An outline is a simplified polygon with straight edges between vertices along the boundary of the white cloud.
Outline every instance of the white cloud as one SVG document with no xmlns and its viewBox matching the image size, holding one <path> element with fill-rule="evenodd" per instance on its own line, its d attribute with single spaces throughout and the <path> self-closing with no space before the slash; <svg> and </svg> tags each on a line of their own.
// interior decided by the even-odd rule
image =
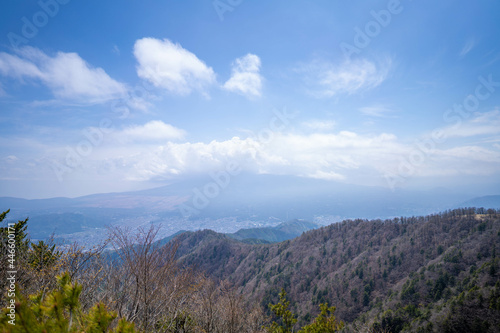
<svg viewBox="0 0 500 333">
<path fill-rule="evenodd" d="M 308 176 L 311 178 L 321 179 L 328 180 L 336 180 L 334 181 L 344 180 L 345 178 L 346 177 L 342 175 L 335 172 L 326 172 L 319 170 L 312 174 Z"/>
<path fill-rule="evenodd" d="M 115 136 L 121 141 L 129 142 L 152 141 L 165 141 L 173 139 L 182 139 L 186 134 L 186 132 L 171 125 L 158 120 L 154 120 L 142 125 L 131 126 L 121 131 L 116 133 Z"/>
<path fill-rule="evenodd" d="M 466 44 L 465 44 L 460 52 L 460 57 L 462 57 L 469 53 L 474 47 L 475 46 L 475 42 L 474 39 L 471 38 L 467 40 Z"/>
<path fill-rule="evenodd" d="M 112 52 L 119 56 L 121 53 L 120 49 L 119 48 L 115 43 L 112 48 Z"/>
<path fill-rule="evenodd" d="M 394 112 L 393 111 L 393 110 L 384 106 L 383 106 L 377 105 L 379 106 L 375 106 L 365 107 L 359 108 L 359 110 L 362 114 L 373 117 L 386 117 L 388 113 Z"/>
<path fill-rule="evenodd" d="M 40 70 L 35 64 L 28 60 L 23 59 L 18 56 L 12 55 L 7 53 L 1 52 L 0 55 L 0 71 L 2 75 L 12 77 L 21 80 L 25 77 L 32 78 L 40 78 L 44 75 Z"/>
<path fill-rule="evenodd" d="M 492 150 L 480 146 L 467 145 L 463 146 L 458 146 L 447 149 L 436 149 L 431 156 L 427 157 L 425 165 L 418 168 L 418 176 L 422 177 L 437 176 L 477 175 L 491 175 L 499 173 L 500 157 L 500 152 Z"/>
<path fill-rule="evenodd" d="M 473 117 L 469 120 L 464 120 L 462 119 L 456 124 L 440 129 L 441 133 L 447 138 L 462 137 L 470 137 L 484 135 L 492 135 L 500 133 L 500 110 L 493 110 L 493 111 L 482 113 L 475 113 Z"/>
<path fill-rule="evenodd" d="M 170 143 L 159 146 L 142 147 L 124 155 L 123 151 L 114 149 L 103 154 L 121 169 L 125 178 L 131 180 L 148 180 L 172 178 L 180 175 L 205 174 L 211 171 L 223 170 L 230 161 L 236 163 L 247 172 L 298 176 L 355 183 L 362 182 L 366 185 L 387 185 L 384 175 L 388 172 L 397 173 L 401 163 L 414 153 L 416 148 L 410 144 L 404 144 L 391 134 L 368 135 L 345 131 L 335 133 L 295 134 L 274 133 L 270 142 L 262 142 L 256 139 L 235 137 L 226 141 Z M 469 175 L 497 174 L 500 161 L 500 152 L 479 146 L 457 144 L 448 149 L 436 149 L 431 154 L 425 155 L 423 163 L 414 166 L 415 171 L 410 177 L 448 176 L 464 174 Z M 113 159 L 114 154 L 120 154 Z"/>
<path fill-rule="evenodd" d="M 77 53 L 69 53 L 59 52 L 53 57 L 47 55 L 43 52 L 33 47 L 25 47 L 19 50 L 18 55 L 13 55 L 5 53 L 0 53 L 0 74 L 7 76 L 23 81 L 26 79 L 37 80 L 41 81 L 50 88 L 53 94 L 58 98 L 71 100 L 75 100 L 81 102 L 102 102 L 119 97 L 126 93 L 126 89 L 125 85 L 112 79 L 102 68 L 95 68 L 86 63 Z"/>
<path fill-rule="evenodd" d="M 418 180 L 428 177 L 438 177 L 499 175 L 500 151 L 489 142 L 484 145 L 463 143 L 461 138 L 447 141 L 447 149 L 438 144 L 432 152 L 423 152 L 417 145 L 403 142 L 392 134 L 362 134 L 349 131 L 342 131 L 306 134 L 274 132 L 266 142 L 252 137 L 246 138 L 233 137 L 229 140 L 205 142 L 177 142 L 185 136 L 184 131 L 159 121 L 154 121 L 141 125 L 132 126 L 107 135 L 105 144 L 96 144 L 90 155 L 82 159 L 82 166 L 67 176 L 82 179 L 96 175 L 104 179 L 107 174 L 111 178 L 133 181 L 152 181 L 203 174 L 224 170 L 230 162 L 238 165 L 246 172 L 297 176 L 347 182 L 356 184 L 388 186 L 385 176 L 389 173 L 402 176 L 405 181 L 411 178 Z M 68 153 L 65 146 L 52 147 L 31 142 L 21 142 L 20 145 L 36 149 L 41 154 L 64 163 Z M 10 171 L 6 176 L 14 175 Z M 411 169 L 409 176 L 407 166 Z"/>
<path fill-rule="evenodd" d="M 467 160 L 472 161 L 476 161 L 496 163 L 500 163 L 500 153 L 478 146 L 471 146 L 467 145 L 439 151 L 437 152 L 442 156 L 452 158 L 463 161 Z M 452 164 L 456 167 L 462 163 L 458 163 L 456 164 Z"/>
<path fill-rule="evenodd" d="M 330 131 L 334 129 L 335 125 L 336 125 L 334 121 L 328 120 L 310 120 L 305 122 L 304 123 L 303 121 L 302 126 L 309 130 L 322 132 L 326 131 Z"/>
<path fill-rule="evenodd" d="M 16 156 L 14 155 L 10 155 L 6 157 L 5 156 L 5 161 L 8 163 L 13 163 L 19 160 L 20 159 Z"/>
<path fill-rule="evenodd" d="M 150 82 L 157 87 L 162 88 L 172 93 L 182 95 L 188 95 L 194 90 L 198 91 L 207 96 L 207 89 L 216 82 L 215 74 L 211 67 L 209 67 L 194 54 L 167 39 L 161 40 L 153 38 L 143 38 L 136 41 L 134 48 L 134 54 L 138 62 L 137 71 L 137 75 L 141 78 Z"/>
<path fill-rule="evenodd" d="M 153 146 L 129 149 L 128 154 L 124 155 L 123 150 L 114 148 L 102 154 L 108 159 L 111 158 L 113 164 L 119 165 L 127 179 L 144 180 L 173 177 L 182 174 L 186 175 L 214 171 L 223 169 L 229 161 L 238 163 L 245 171 L 256 173 L 285 174 L 326 179 L 344 179 L 350 171 L 366 167 L 377 170 L 382 169 L 386 163 L 395 162 L 394 153 L 403 149 L 393 135 L 383 134 L 376 136 L 364 136 L 351 132 L 344 131 L 334 134 L 315 134 L 307 135 L 274 133 L 271 142 L 262 142 L 256 139 L 248 138 L 244 139 L 236 137 L 225 141 L 175 143 L 169 142 L 159 147 Z"/>
<path fill-rule="evenodd" d="M 222 86 L 227 90 L 239 93 L 249 97 L 261 97 L 262 81 L 262 77 L 259 72 L 260 72 L 261 62 L 259 57 L 253 54 L 248 54 L 243 57 L 236 59 L 232 66 L 232 77 Z"/>
<path fill-rule="evenodd" d="M 349 95 L 375 88 L 385 81 L 390 70 L 392 61 L 387 59 L 377 64 L 364 59 L 346 61 L 340 65 L 336 65 L 329 62 L 321 61 L 317 60 L 299 68 L 298 71 L 305 74 L 304 80 L 312 94 L 318 97 L 331 97 L 341 94 L 345 94 Z"/>
</svg>

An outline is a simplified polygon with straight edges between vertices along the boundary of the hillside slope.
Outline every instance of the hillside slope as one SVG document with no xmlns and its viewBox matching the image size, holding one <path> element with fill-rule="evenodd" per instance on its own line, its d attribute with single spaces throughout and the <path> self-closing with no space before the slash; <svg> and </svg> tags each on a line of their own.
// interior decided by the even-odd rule
<svg viewBox="0 0 500 333">
<path fill-rule="evenodd" d="M 271 302 L 276 302 L 278 293 L 282 287 L 287 291 L 293 311 L 299 314 L 299 322 L 306 322 L 317 313 L 318 303 L 326 302 L 337 307 L 337 316 L 349 324 L 348 329 L 358 324 L 387 329 L 392 332 L 407 331 L 431 332 L 456 331 L 465 327 L 467 331 L 496 332 L 500 326 L 500 271 L 497 250 L 500 245 L 500 211 L 468 208 L 423 217 L 397 218 L 390 220 L 349 220 L 308 232 L 297 238 L 276 244 L 256 245 L 243 244 L 226 236 L 209 231 L 182 234 L 177 239 L 180 243 L 179 254 L 185 263 L 193 264 L 214 277 L 230 281 L 252 302 L 259 302 L 265 307 Z"/>
</svg>

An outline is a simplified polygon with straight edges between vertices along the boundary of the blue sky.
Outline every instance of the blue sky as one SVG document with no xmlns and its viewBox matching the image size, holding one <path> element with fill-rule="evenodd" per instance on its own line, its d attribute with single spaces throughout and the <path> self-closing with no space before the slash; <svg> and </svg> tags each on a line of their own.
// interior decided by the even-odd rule
<svg viewBox="0 0 500 333">
<path fill-rule="evenodd" d="M 400 188 L 455 187 L 466 184 L 477 193 L 490 193 L 500 181 L 500 4 L 496 1 L 310 1 L 253 1 L 241 0 L 199 1 L 103 1 L 51 0 L 31 1 L 3 0 L 0 13 L 0 196 L 35 198 L 130 190 L 157 186 L 179 178 L 197 176 L 223 169 L 234 161 L 246 172 L 299 176 L 347 183 Z"/>
</svg>

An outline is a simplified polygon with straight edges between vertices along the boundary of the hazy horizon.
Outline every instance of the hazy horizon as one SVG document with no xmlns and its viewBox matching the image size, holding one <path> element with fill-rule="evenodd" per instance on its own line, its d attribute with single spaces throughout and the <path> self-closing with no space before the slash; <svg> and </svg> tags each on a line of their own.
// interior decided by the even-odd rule
<svg viewBox="0 0 500 333">
<path fill-rule="evenodd" d="M 371 186 L 345 183 L 329 180 L 323 180 L 323 186 L 330 186 L 332 190 L 330 193 L 334 194 L 348 186 L 352 186 L 352 193 L 363 193 L 364 189 L 371 190 L 381 194 L 386 193 L 390 193 L 394 194 L 401 193 L 423 193 L 428 194 L 451 193 L 463 196 L 465 200 L 480 197 L 500 195 L 500 183 L 485 184 L 480 188 L 471 184 L 451 186 L 438 185 L 434 187 L 432 183 L 417 186 L 392 188 L 377 185 Z M 151 191 L 167 189 L 173 189 L 189 187 L 190 191 L 189 195 L 193 196 L 195 188 L 201 189 L 206 185 L 210 183 L 215 183 L 208 173 L 207 175 L 196 176 L 176 179 L 169 182 L 149 183 L 143 183 L 132 186 L 128 183 L 123 189 L 119 188 L 110 189 L 105 188 L 101 191 L 87 191 L 80 189 L 81 193 L 76 193 L 72 190 L 73 195 L 64 195 L 50 194 L 34 196 L 35 195 L 0 195 L 0 198 L 15 198 L 31 200 L 43 199 L 64 198 L 74 199 L 94 195 L 102 195 L 128 193 L 132 194 Z M 250 173 L 239 174 L 235 177 L 231 177 L 230 181 L 227 186 L 219 187 L 222 193 L 234 188 L 240 190 L 233 182 L 235 179 L 245 181 L 252 179 Z M 294 181 L 308 180 L 315 180 L 311 178 L 291 176 L 276 175 L 276 177 L 289 177 L 290 183 L 293 187 Z M 252 175 L 256 177 L 269 175 Z M 255 192 L 248 195 L 256 195 Z M 12 194 L 22 193 L 19 191 Z"/>
</svg>

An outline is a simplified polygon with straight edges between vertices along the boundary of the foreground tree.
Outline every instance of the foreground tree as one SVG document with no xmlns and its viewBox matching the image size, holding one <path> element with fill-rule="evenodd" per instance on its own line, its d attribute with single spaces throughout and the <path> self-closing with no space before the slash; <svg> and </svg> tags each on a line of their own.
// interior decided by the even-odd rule
<svg viewBox="0 0 500 333">
<path fill-rule="evenodd" d="M 269 304 L 270 309 L 277 318 L 277 320 L 273 321 L 270 326 L 266 327 L 265 328 L 268 333 L 290 333 L 294 332 L 294 326 L 297 321 L 296 317 L 288 308 L 290 303 L 286 298 L 286 293 L 283 288 L 279 295 L 280 299 L 278 303 L 274 305 L 273 304 Z M 336 309 L 335 307 L 330 307 L 326 304 L 320 304 L 321 313 L 314 319 L 312 323 L 301 328 L 297 333 L 332 333 L 340 331 L 344 326 L 343 322 L 337 320 L 334 314 Z"/>
<path fill-rule="evenodd" d="M 305 326 L 298 332 L 305 333 L 331 333 L 340 331 L 344 326 L 343 322 L 337 320 L 334 314 L 336 309 L 334 306 L 330 307 L 326 304 L 320 304 L 321 313 L 317 316 L 311 324 Z"/>
<path fill-rule="evenodd" d="M 249 308 L 245 303 L 242 295 L 240 294 L 225 281 L 218 283 L 210 279 L 205 279 L 203 282 L 199 291 L 195 293 L 191 307 L 193 321 L 197 322 L 198 328 L 195 332 L 218 333 L 257 333 L 264 332 L 262 326 L 265 322 L 264 316 L 260 308 Z"/>
<path fill-rule="evenodd" d="M 278 304 L 269 304 L 270 309 L 278 320 L 273 321 L 270 326 L 266 327 L 265 328 L 268 333 L 289 333 L 293 332 L 293 328 L 297 321 L 296 317 L 288 308 L 290 302 L 286 298 L 286 293 L 283 288 L 279 294 L 280 298 Z"/>
<path fill-rule="evenodd" d="M 113 263 L 105 269 L 106 275 L 103 280 L 103 300 L 122 316 L 128 320 L 136 323 L 141 330 L 152 331 L 157 327 L 161 327 L 165 330 L 170 329 L 184 319 L 186 310 L 195 292 L 199 289 L 201 276 L 195 273 L 192 269 L 179 266 L 175 257 L 177 245 L 173 244 L 162 245 L 155 241 L 159 228 L 154 226 L 147 228 L 141 228 L 133 233 L 126 229 L 118 228 L 110 228 L 111 242 L 119 258 L 107 261 Z M 180 320 L 177 316 L 181 316 Z"/>
<path fill-rule="evenodd" d="M 57 277 L 58 287 L 50 293 L 45 295 L 42 291 L 27 298 L 16 291 L 16 300 L 14 309 L 5 308 L 0 321 L 0 330 L 3 332 L 21 333 L 22 332 L 49 332 L 53 333 L 80 332 L 92 333 L 103 332 L 126 333 L 135 333 L 136 331 L 133 324 L 123 319 L 115 324 L 117 313 L 108 311 L 105 305 L 101 303 L 97 304 L 86 313 L 81 310 L 79 298 L 82 291 L 82 286 L 76 283 L 72 283 L 69 274 L 66 273 Z"/>
</svg>

